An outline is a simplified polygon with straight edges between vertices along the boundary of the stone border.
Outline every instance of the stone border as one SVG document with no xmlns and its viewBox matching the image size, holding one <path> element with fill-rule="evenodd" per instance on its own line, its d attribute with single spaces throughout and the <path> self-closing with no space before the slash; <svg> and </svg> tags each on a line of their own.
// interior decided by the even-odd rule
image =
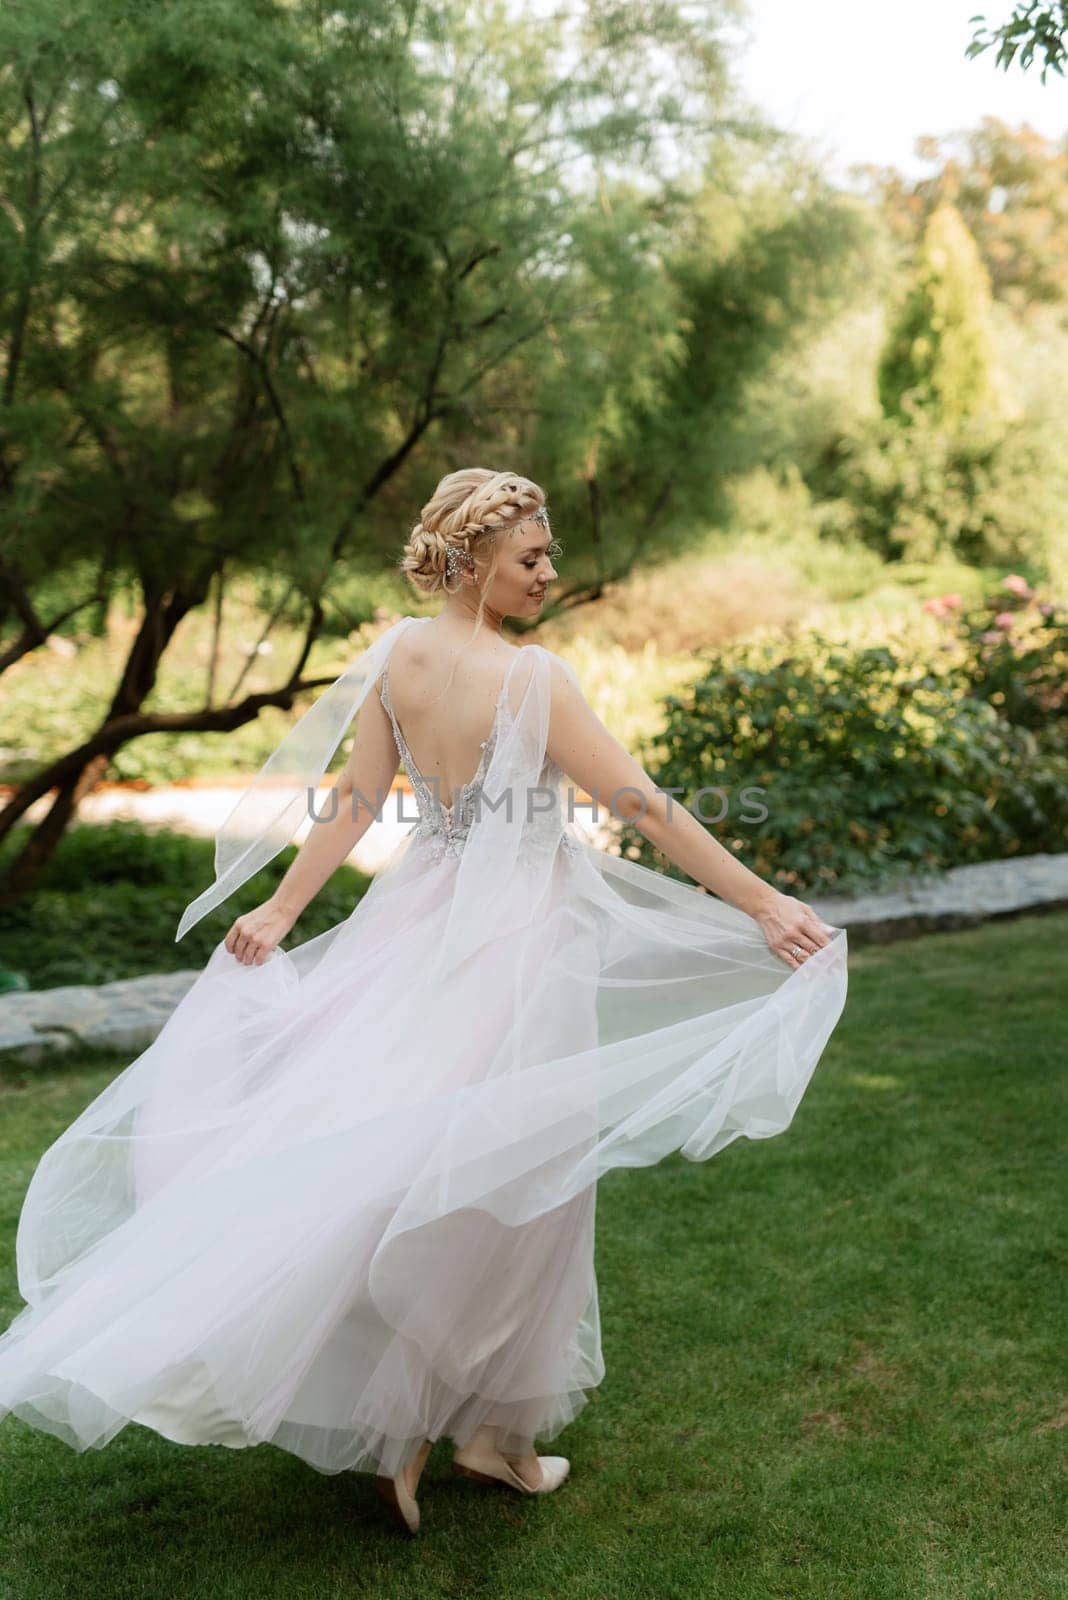
<svg viewBox="0 0 1068 1600">
<path fill-rule="evenodd" d="M 851 946 L 889 942 L 926 933 L 970 927 L 996 918 L 1068 908 L 1068 853 L 1034 855 L 959 866 L 940 873 L 910 878 L 892 890 L 809 901 L 829 923 L 848 928 Z"/>
<path fill-rule="evenodd" d="M 97 985 L 70 985 L 35 991 L 16 991 L 0 996 L 0 1064 L 34 1065 L 73 1048 L 93 1047 L 103 1050 L 122 1050 L 136 1055 L 148 1047 L 202 969 L 189 969 L 167 974 L 155 974 Z"/>
<path fill-rule="evenodd" d="M 969 927 L 996 918 L 1068 908 L 1068 854 L 1047 854 L 962 866 L 940 874 L 910 879 L 891 892 L 807 900 L 826 922 L 848 929 L 851 948 L 865 944 L 886 943 L 935 931 Z M 97 986 L 75 985 L 0 995 L 0 1065 L 34 1065 L 77 1046 L 140 1053 L 149 1046 L 202 968 L 116 981 Z"/>
</svg>

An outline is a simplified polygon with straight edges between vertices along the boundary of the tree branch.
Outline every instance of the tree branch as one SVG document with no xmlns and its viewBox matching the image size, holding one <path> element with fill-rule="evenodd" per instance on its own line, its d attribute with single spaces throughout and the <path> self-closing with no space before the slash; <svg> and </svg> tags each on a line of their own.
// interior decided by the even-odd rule
<svg viewBox="0 0 1068 1600">
<path fill-rule="evenodd" d="M 335 683 L 336 676 L 298 680 L 279 689 L 250 694 L 235 706 L 225 707 L 204 706 L 188 712 L 130 712 L 110 718 L 86 741 L 50 764 L 23 784 L 0 813 L 0 837 L 5 836 L 14 824 L 35 802 L 54 788 L 62 789 L 78 777 L 89 763 L 102 756 L 110 758 L 122 745 L 142 735 L 159 732 L 215 732 L 232 731 L 255 719 L 263 708 L 271 706 L 289 710 L 298 694 Z"/>
<path fill-rule="evenodd" d="M 283 437 L 291 479 L 297 500 L 302 506 L 306 501 L 305 488 L 285 410 L 274 384 L 269 368 L 260 351 L 253 345 L 220 324 L 210 324 L 214 331 L 241 351 L 258 371 Z"/>
</svg>

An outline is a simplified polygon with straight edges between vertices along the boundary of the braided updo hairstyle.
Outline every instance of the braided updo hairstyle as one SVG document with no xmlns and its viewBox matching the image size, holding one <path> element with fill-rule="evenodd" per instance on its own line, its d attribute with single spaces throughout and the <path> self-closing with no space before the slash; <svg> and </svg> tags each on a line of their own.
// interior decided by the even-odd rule
<svg viewBox="0 0 1068 1600">
<path fill-rule="evenodd" d="M 451 576 L 446 573 L 446 558 L 450 545 L 470 556 L 482 574 L 479 615 L 486 584 L 496 567 L 499 547 L 495 537 L 498 531 L 528 518 L 547 502 L 543 490 L 530 479 L 511 472 L 499 472 L 484 468 L 471 468 L 454 471 L 441 479 L 429 501 L 422 508 L 420 520 L 411 532 L 398 565 L 420 593 L 454 592 L 464 580 L 459 569 Z"/>
</svg>

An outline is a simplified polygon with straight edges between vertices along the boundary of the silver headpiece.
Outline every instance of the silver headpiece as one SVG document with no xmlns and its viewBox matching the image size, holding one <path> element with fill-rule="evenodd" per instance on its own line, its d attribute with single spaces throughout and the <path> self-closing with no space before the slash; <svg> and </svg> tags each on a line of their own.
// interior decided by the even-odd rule
<svg viewBox="0 0 1068 1600">
<path fill-rule="evenodd" d="M 446 577 L 451 578 L 463 570 L 474 570 L 474 560 L 469 551 L 454 543 L 449 543 L 446 552 Z M 514 525 L 526 521 L 535 521 L 550 529 L 548 506 L 541 506 L 533 513 L 515 518 Z M 500 530 L 494 530 L 494 535 Z"/>
</svg>

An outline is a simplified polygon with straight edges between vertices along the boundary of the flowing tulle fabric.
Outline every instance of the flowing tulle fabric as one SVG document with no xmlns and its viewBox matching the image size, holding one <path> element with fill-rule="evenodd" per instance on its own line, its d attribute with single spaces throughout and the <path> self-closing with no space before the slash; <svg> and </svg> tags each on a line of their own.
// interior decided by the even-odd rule
<svg viewBox="0 0 1068 1600">
<path fill-rule="evenodd" d="M 80 1449 L 103 1446 L 131 1420 L 182 1443 L 277 1444 L 326 1474 L 352 1468 L 394 1475 L 425 1437 L 465 1441 L 481 1423 L 496 1426 L 504 1450 L 553 1439 L 579 1412 L 604 1374 L 593 1258 L 596 1179 L 609 1168 L 652 1164 L 671 1151 L 704 1161 L 738 1138 L 763 1139 L 787 1129 L 846 1000 L 845 930 L 795 970 L 771 952 L 755 922 L 711 895 L 596 848 L 561 808 L 561 771 L 547 755 L 552 656 L 532 644 L 508 664 L 484 780 L 467 832 L 446 839 L 432 814 L 401 841 L 349 918 L 322 935 L 246 967 L 220 943 L 151 1046 L 114 1079 L 42 1156 L 26 1195 L 16 1240 L 19 1288 L 27 1304 L 0 1339 L 0 1408 Z M 423 619 L 407 618 L 374 643 L 334 696 L 331 739 L 374 684 L 398 637 Z M 214 890 L 240 854 L 231 848 Z M 262 865 L 262 845 L 244 859 Z"/>
</svg>

